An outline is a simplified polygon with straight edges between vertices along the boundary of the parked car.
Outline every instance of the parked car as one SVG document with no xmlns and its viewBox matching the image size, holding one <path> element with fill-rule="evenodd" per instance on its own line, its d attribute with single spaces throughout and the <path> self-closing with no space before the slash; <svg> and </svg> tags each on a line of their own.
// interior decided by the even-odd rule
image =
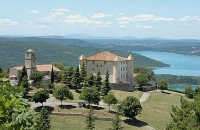
<svg viewBox="0 0 200 130">
<path fill-rule="evenodd" d="M 86 104 L 83 102 L 78 102 L 79 107 L 86 107 Z"/>
</svg>

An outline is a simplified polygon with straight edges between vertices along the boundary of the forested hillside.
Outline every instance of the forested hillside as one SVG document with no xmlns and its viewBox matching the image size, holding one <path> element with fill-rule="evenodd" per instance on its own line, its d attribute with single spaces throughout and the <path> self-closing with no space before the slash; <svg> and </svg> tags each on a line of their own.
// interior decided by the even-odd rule
<svg viewBox="0 0 200 130">
<path fill-rule="evenodd" d="M 84 54 L 85 56 L 89 56 L 105 50 L 110 51 L 122 56 L 126 57 L 130 54 L 129 52 L 115 51 L 108 49 L 103 49 L 87 47 L 82 47 L 72 46 L 60 44 L 56 44 L 52 42 L 36 41 L 22 41 L 8 38 L 7 40 L 0 40 L 0 67 L 3 68 L 10 68 L 8 67 L 23 65 L 24 63 L 24 53 L 26 50 L 31 48 L 36 51 L 37 58 L 36 62 L 38 63 L 36 64 L 47 64 L 53 62 L 61 62 L 66 66 L 77 66 L 78 64 L 78 59 L 81 54 Z M 156 67 L 160 67 L 167 66 L 167 65 L 158 61 L 136 54 L 132 53 L 134 58 L 134 66 Z M 72 40 L 70 41 L 75 43 L 79 41 L 74 41 Z"/>
</svg>

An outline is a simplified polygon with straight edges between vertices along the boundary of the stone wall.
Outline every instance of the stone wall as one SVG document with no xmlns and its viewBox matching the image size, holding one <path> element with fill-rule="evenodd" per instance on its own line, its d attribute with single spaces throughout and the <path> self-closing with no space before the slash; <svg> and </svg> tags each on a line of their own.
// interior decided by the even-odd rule
<svg viewBox="0 0 200 130">
<path fill-rule="evenodd" d="M 129 83 L 111 83 L 111 88 L 115 90 L 127 91 L 130 92 L 134 91 L 134 90 L 133 86 Z"/>
</svg>

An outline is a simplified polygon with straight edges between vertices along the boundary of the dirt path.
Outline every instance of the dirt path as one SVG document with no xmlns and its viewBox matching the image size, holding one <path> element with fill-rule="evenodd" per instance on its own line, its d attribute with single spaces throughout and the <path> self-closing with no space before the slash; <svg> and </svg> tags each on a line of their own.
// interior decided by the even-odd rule
<svg viewBox="0 0 200 130">
<path fill-rule="evenodd" d="M 141 103 L 147 100 L 151 94 L 151 92 L 144 92 L 140 99 L 139 98 L 140 102 Z"/>
</svg>

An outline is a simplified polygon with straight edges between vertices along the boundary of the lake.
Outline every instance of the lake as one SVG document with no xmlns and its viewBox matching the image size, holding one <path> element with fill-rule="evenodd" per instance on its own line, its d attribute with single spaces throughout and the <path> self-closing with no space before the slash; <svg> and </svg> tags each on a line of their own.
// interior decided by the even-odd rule
<svg viewBox="0 0 200 130">
<path fill-rule="evenodd" d="M 170 67 L 166 67 L 158 68 L 153 69 L 154 73 L 157 74 L 168 74 L 175 75 L 192 76 L 200 76 L 200 57 L 196 56 L 192 56 L 177 54 L 162 52 L 144 51 L 132 51 L 135 53 L 145 56 L 170 65 Z"/>
<path fill-rule="evenodd" d="M 183 86 L 179 85 L 181 86 L 171 85 L 167 87 L 170 89 L 172 89 L 180 91 L 184 91 L 187 86 Z M 191 87 L 194 91 L 197 86 L 193 85 Z"/>
</svg>

